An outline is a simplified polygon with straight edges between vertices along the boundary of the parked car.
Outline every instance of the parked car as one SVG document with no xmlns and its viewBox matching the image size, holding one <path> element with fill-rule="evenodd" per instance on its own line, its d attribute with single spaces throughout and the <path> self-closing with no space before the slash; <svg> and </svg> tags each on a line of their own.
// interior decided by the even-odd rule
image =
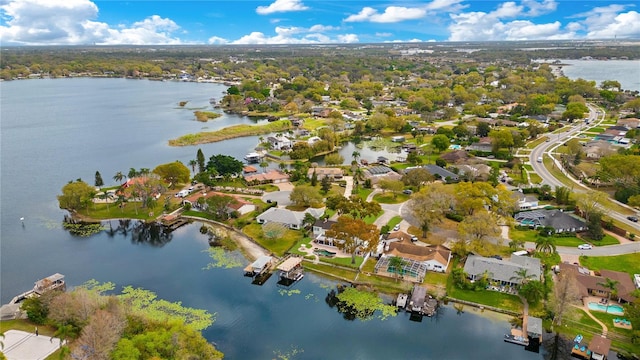
<svg viewBox="0 0 640 360">
<path fill-rule="evenodd" d="M 413 192 L 412 190 L 408 189 L 404 190 L 403 189 L 403 194 L 411 195 Z"/>
<path fill-rule="evenodd" d="M 590 244 L 582 244 L 578 246 L 578 249 L 583 250 L 589 250 L 593 248 L 594 247 Z"/>
<path fill-rule="evenodd" d="M 413 242 L 417 242 L 419 239 L 417 236 L 413 235 L 411 237 L 411 241 Z"/>
<path fill-rule="evenodd" d="M 635 216 L 628 216 L 627 219 L 633 222 L 638 222 L 638 218 Z"/>
<path fill-rule="evenodd" d="M 393 231 L 399 231 L 400 229 L 400 224 L 398 224 L 394 226 Z"/>
</svg>

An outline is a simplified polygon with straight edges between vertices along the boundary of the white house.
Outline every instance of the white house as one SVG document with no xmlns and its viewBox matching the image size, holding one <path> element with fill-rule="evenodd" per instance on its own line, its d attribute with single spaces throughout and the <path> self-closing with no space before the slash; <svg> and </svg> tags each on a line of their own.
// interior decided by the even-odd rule
<svg viewBox="0 0 640 360">
<path fill-rule="evenodd" d="M 388 248 L 383 256 L 389 257 L 398 256 L 409 262 L 414 262 L 426 266 L 426 269 L 430 271 L 441 272 L 446 272 L 453 254 L 447 247 L 440 245 L 424 247 L 404 242 L 392 242 L 388 244 Z"/>
<path fill-rule="evenodd" d="M 278 150 L 289 149 L 291 148 L 293 144 L 291 140 L 285 136 L 283 135 L 277 135 L 275 136 L 270 136 L 267 138 L 267 142 L 271 145 L 272 149 Z"/>
<path fill-rule="evenodd" d="M 319 209 L 309 208 L 304 211 L 293 211 L 286 209 L 272 207 L 267 210 L 258 216 L 256 219 L 259 224 L 265 224 L 269 222 L 274 222 L 282 224 L 287 227 L 292 229 L 297 230 L 302 228 L 304 218 L 307 213 L 311 214 L 315 218 L 319 218 L 324 212 L 324 208 Z"/>
<path fill-rule="evenodd" d="M 526 210 L 530 210 L 538 207 L 539 205 L 538 199 L 534 196 L 530 195 L 526 195 L 519 191 L 514 191 L 513 195 L 516 199 L 516 205 L 518 210 L 521 211 Z"/>
</svg>

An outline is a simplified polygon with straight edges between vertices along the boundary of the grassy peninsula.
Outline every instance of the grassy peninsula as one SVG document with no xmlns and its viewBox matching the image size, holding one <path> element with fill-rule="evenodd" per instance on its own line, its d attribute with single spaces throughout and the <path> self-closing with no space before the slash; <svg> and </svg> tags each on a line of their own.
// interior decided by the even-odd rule
<svg viewBox="0 0 640 360">
<path fill-rule="evenodd" d="M 184 135 L 176 139 L 169 140 L 169 146 L 185 146 L 216 142 L 217 142 L 239 137 L 259 135 L 277 132 L 286 131 L 292 128 L 292 123 L 288 120 L 279 120 L 263 125 L 251 125 L 243 124 L 227 127 L 219 130 L 207 132 L 202 132 L 194 134 L 190 134 Z"/>
<path fill-rule="evenodd" d="M 194 114 L 197 120 L 202 122 L 206 122 L 211 119 L 215 119 L 222 116 L 221 114 L 215 112 L 207 111 L 195 111 Z"/>
</svg>

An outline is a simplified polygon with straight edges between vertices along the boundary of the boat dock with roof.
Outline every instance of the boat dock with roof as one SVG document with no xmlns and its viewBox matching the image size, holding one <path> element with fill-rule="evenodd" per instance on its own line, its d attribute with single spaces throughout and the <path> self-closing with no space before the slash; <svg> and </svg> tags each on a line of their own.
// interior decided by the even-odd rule
<svg viewBox="0 0 640 360">
<path fill-rule="evenodd" d="M 273 263 L 273 257 L 266 255 L 260 257 L 252 263 L 245 267 L 244 272 L 245 276 L 256 277 L 264 274 L 270 271 L 271 267 Z"/>
<path fill-rule="evenodd" d="M 43 279 L 41 279 L 35 282 L 33 289 L 32 289 L 14 297 L 8 304 L 15 304 L 19 303 L 28 298 L 33 297 L 39 297 L 44 293 L 48 291 L 55 290 L 66 290 L 66 284 L 64 280 L 64 275 L 56 273 Z"/>
<path fill-rule="evenodd" d="M 292 283 L 298 281 L 304 277 L 303 269 L 301 265 L 303 258 L 295 256 L 288 258 L 276 267 L 279 271 L 279 276 L 281 280 L 288 281 Z"/>
<path fill-rule="evenodd" d="M 420 286 L 416 286 L 413 290 L 409 301 L 406 307 L 407 311 L 417 314 L 421 315 L 425 315 L 429 317 L 433 316 L 436 312 L 438 307 L 438 301 L 434 298 L 427 294 L 427 288 Z"/>
</svg>

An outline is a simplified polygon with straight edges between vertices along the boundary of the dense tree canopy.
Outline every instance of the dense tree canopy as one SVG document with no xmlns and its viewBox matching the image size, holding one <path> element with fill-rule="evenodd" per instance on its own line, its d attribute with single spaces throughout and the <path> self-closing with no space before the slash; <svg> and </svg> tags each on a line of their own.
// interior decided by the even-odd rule
<svg viewBox="0 0 640 360">
<path fill-rule="evenodd" d="M 189 168 L 179 161 L 175 161 L 170 163 L 159 165 L 152 171 L 155 175 L 156 174 L 162 179 L 173 187 L 179 183 L 187 183 L 190 178 L 190 173 Z"/>
</svg>

